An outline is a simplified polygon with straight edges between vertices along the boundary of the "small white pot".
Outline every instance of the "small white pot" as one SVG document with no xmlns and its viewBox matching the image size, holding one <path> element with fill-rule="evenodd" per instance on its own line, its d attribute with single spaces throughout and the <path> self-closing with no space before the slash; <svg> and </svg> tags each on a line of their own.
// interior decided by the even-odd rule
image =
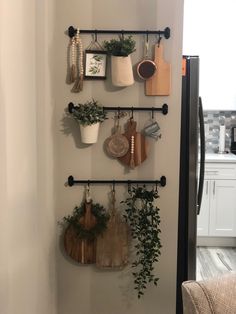
<svg viewBox="0 0 236 314">
<path fill-rule="evenodd" d="M 81 140 L 83 143 L 90 144 L 96 143 L 98 138 L 98 134 L 99 130 L 100 122 L 97 122 L 97 123 L 90 125 L 88 125 L 84 126 L 80 124 Z"/>
<path fill-rule="evenodd" d="M 131 59 L 130 55 L 125 57 L 119 56 L 111 56 L 111 66 L 112 84 L 115 86 L 123 87 L 132 85 L 134 82 L 133 72 Z"/>
</svg>

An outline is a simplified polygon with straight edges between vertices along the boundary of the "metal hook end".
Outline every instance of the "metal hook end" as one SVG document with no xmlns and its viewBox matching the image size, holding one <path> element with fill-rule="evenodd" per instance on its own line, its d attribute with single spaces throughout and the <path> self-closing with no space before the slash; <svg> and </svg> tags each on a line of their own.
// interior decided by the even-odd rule
<svg viewBox="0 0 236 314">
<path fill-rule="evenodd" d="M 160 180 L 160 183 L 162 187 L 166 186 L 166 177 L 164 176 L 162 176 Z"/>
<path fill-rule="evenodd" d="M 68 29 L 68 34 L 70 38 L 73 38 L 77 33 L 77 29 L 76 29 L 72 26 L 71 25 Z"/>
<path fill-rule="evenodd" d="M 74 107 L 74 105 L 71 101 L 68 105 L 68 111 L 69 113 L 73 113 Z"/>
<path fill-rule="evenodd" d="M 70 187 L 74 185 L 74 177 L 72 175 L 68 177 L 68 184 Z"/>
<path fill-rule="evenodd" d="M 165 39 L 169 39 L 170 37 L 170 28 L 168 27 L 167 26 L 164 30 L 164 35 Z"/>
<path fill-rule="evenodd" d="M 117 118 L 120 119 L 120 107 L 118 107 L 117 110 Z"/>
<path fill-rule="evenodd" d="M 152 106 L 152 117 L 151 115 L 153 121 L 154 117 L 154 108 Z"/>
<path fill-rule="evenodd" d="M 97 42 L 97 30 L 96 28 L 94 33 L 95 37 L 95 42 Z"/>
<path fill-rule="evenodd" d="M 168 105 L 167 104 L 163 104 L 162 108 L 162 112 L 165 116 L 168 112 Z"/>
</svg>

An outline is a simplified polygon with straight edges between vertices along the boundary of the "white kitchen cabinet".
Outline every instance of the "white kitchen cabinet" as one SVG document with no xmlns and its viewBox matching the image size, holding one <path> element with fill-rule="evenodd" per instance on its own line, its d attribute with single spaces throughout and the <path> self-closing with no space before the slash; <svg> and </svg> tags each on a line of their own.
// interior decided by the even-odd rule
<svg viewBox="0 0 236 314">
<path fill-rule="evenodd" d="M 202 203 L 200 214 L 198 217 L 197 232 L 198 236 L 232 237 L 236 237 L 236 164 L 232 163 L 207 163 L 206 165 L 204 185 Z"/>
<path fill-rule="evenodd" d="M 209 236 L 236 236 L 236 180 L 215 180 L 211 182 L 211 190 L 210 205 L 210 211 L 209 215 L 210 219 L 209 228 Z"/>
<path fill-rule="evenodd" d="M 210 209 L 209 211 L 210 204 L 209 189 L 210 185 L 210 181 L 208 180 L 204 180 L 203 194 L 202 199 L 201 209 L 197 219 L 197 232 L 198 236 L 208 236 L 209 234 L 209 217 Z"/>
</svg>

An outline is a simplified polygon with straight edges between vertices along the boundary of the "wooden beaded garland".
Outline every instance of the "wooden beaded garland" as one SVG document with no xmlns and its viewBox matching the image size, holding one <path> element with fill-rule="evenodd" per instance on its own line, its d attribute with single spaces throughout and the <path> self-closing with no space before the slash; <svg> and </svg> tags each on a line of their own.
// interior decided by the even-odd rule
<svg viewBox="0 0 236 314">
<path fill-rule="evenodd" d="M 77 64 L 76 59 L 76 46 L 75 37 L 72 37 L 71 42 L 71 60 L 70 77 L 70 83 L 76 82 L 75 81 L 78 74 Z"/>
<path fill-rule="evenodd" d="M 132 134 L 131 139 L 131 151 L 130 149 L 131 157 L 130 162 L 130 166 L 133 170 L 135 168 L 134 157 L 134 137 Z"/>
<path fill-rule="evenodd" d="M 75 35 L 70 39 L 68 50 L 68 77 L 67 81 L 69 84 L 74 83 L 74 84 L 71 90 L 73 92 L 78 92 L 82 91 L 83 87 L 84 72 L 83 57 L 83 48 L 81 39 L 79 35 L 79 29 L 77 29 L 77 31 Z"/>
</svg>

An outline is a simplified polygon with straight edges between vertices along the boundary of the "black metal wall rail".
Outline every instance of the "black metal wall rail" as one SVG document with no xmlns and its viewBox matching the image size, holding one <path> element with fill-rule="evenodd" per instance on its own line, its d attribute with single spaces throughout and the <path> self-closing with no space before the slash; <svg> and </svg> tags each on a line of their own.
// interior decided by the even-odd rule
<svg viewBox="0 0 236 314">
<path fill-rule="evenodd" d="M 145 34 L 147 35 L 152 34 L 162 36 L 162 34 L 165 38 L 166 39 L 170 38 L 170 29 L 171 28 L 167 27 L 163 30 L 96 30 L 98 29 L 90 30 L 80 29 L 79 32 L 81 34 L 94 34 L 95 36 L 98 34 L 122 34 L 120 35 L 129 34 Z M 68 29 L 68 36 L 71 38 L 76 35 L 77 31 L 77 29 L 72 26 L 71 25 Z"/>
<path fill-rule="evenodd" d="M 167 104 L 163 104 L 163 106 L 159 108 L 153 107 L 118 107 L 114 107 L 110 106 L 106 107 L 107 106 L 103 107 L 104 112 L 105 111 L 133 111 L 149 111 L 154 112 L 158 111 L 163 113 L 165 116 L 168 112 L 168 106 Z M 71 101 L 68 105 L 68 110 L 71 114 L 75 108 L 79 106 L 75 106 Z"/>
<path fill-rule="evenodd" d="M 112 185 L 121 184 L 125 184 L 129 185 L 136 184 L 150 184 L 161 185 L 162 187 L 166 186 L 166 177 L 164 176 L 161 177 L 160 180 L 75 180 L 73 176 L 72 175 L 68 177 L 68 181 L 67 182 L 69 186 L 72 186 L 76 184 L 88 184 L 86 185 L 95 184 L 114 184 Z"/>
</svg>

